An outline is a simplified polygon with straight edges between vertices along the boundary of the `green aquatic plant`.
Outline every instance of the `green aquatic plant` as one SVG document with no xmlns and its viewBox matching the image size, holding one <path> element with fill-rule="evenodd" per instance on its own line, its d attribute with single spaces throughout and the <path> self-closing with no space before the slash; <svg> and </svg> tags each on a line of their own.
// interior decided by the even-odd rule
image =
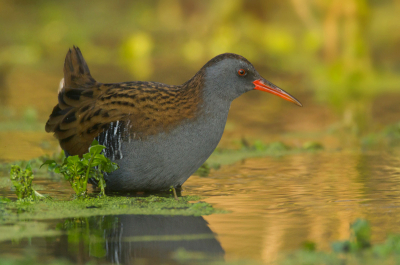
<svg viewBox="0 0 400 265">
<path fill-rule="evenodd" d="M 310 151 L 314 151 L 323 150 L 324 148 L 322 144 L 318 142 L 313 141 L 309 141 L 309 142 L 304 143 L 302 147 L 305 150 Z"/>
<path fill-rule="evenodd" d="M 400 260 L 400 235 L 389 235 L 385 242 L 378 244 L 371 244 L 371 227 L 368 221 L 362 219 L 358 219 L 350 225 L 351 236 L 348 240 L 333 242 L 331 245 L 333 252 L 316 251 L 315 243 L 309 241 L 304 244 L 303 249 L 288 254 L 282 257 L 278 264 L 285 264 L 289 265 L 294 264 L 305 264 L 309 265 L 326 264 L 399 264 Z"/>
<path fill-rule="evenodd" d="M 0 203 L 6 203 L 11 202 L 11 200 L 5 197 L 0 196 Z"/>
<path fill-rule="evenodd" d="M 98 184 L 101 190 L 101 195 L 105 196 L 105 190 L 106 184 L 104 179 L 103 172 L 109 173 L 118 169 L 118 165 L 107 158 L 101 153 L 105 146 L 101 145 L 95 140 L 89 149 L 88 153 L 84 154 L 81 159 L 78 155 L 66 157 L 61 165 L 54 160 L 48 160 L 41 165 L 48 165 L 49 170 L 62 174 L 65 179 L 69 181 L 77 196 L 84 199 L 87 195 L 87 183 L 89 179 L 94 179 Z"/>
<path fill-rule="evenodd" d="M 358 219 L 350 226 L 351 230 L 351 236 L 350 240 L 340 241 L 332 243 L 332 249 L 336 252 L 340 252 L 344 253 L 351 252 L 355 252 L 369 248 L 371 245 L 370 241 L 371 237 L 371 229 L 369 224 L 366 220 L 362 219 Z"/>
<path fill-rule="evenodd" d="M 23 200 L 21 199 L 31 200 L 35 200 L 38 198 L 43 197 L 45 197 L 33 189 L 32 184 L 34 177 L 30 163 L 28 163 L 25 169 L 22 169 L 19 165 L 15 165 L 11 166 L 10 177 L 12 183 L 15 188 L 16 196 L 17 194 L 18 199 Z"/>
<path fill-rule="evenodd" d="M 288 151 L 292 148 L 281 142 L 279 141 L 266 144 L 262 141 L 260 140 L 256 140 L 251 144 L 245 139 L 244 138 L 241 140 L 242 150 L 246 150 L 262 152 L 266 152 L 272 154 L 280 154 L 284 152 Z"/>
</svg>

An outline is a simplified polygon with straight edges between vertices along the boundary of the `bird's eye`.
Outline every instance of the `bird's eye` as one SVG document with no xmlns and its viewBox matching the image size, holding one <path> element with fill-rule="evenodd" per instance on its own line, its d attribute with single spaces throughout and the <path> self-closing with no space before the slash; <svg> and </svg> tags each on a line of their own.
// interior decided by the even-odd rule
<svg viewBox="0 0 400 265">
<path fill-rule="evenodd" d="M 245 76 L 247 74 L 246 70 L 242 69 L 239 69 L 237 73 L 238 73 L 239 76 Z"/>
</svg>

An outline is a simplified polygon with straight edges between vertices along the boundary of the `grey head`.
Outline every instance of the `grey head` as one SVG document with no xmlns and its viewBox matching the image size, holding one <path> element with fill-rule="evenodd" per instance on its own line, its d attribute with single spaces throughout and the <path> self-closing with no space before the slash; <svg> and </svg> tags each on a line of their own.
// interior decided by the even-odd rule
<svg viewBox="0 0 400 265">
<path fill-rule="evenodd" d="M 299 101 L 289 94 L 265 79 L 261 76 L 250 62 L 242 56 L 230 53 L 225 53 L 215 57 L 205 64 L 199 72 L 204 75 L 204 92 L 210 95 L 230 102 L 244 93 L 255 89 L 271 93 L 281 97 L 298 105 L 298 106 L 302 106 Z"/>
</svg>

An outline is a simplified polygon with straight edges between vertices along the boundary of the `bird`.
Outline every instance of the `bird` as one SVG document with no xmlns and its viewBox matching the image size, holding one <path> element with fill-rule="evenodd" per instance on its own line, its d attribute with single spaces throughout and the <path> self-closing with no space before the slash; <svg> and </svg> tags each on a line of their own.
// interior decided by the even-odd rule
<svg viewBox="0 0 400 265">
<path fill-rule="evenodd" d="M 276 95 L 299 106 L 303 106 L 297 99 L 262 77 L 250 62 L 242 56 L 230 52 L 218 55 L 206 63 L 192 78 L 180 85 L 171 85 L 155 82 L 136 81 L 116 83 L 99 83 L 92 77 L 87 64 L 79 48 L 74 46 L 67 53 L 64 65 L 64 79 L 58 94 L 58 103 L 53 109 L 45 126 L 46 132 L 52 132 L 67 155 L 82 155 L 86 153 L 94 139 L 106 147 L 104 155 L 119 165 L 119 169 L 105 176 L 106 191 L 128 192 L 133 191 L 163 191 L 172 188 L 181 189 L 183 184 L 208 158 L 216 148 L 223 134 L 232 100 L 249 91 L 258 90 Z"/>
</svg>

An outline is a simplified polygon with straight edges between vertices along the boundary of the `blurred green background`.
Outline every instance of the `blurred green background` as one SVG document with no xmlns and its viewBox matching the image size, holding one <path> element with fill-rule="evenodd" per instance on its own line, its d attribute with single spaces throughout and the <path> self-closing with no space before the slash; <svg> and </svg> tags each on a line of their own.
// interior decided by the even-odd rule
<svg viewBox="0 0 400 265">
<path fill-rule="evenodd" d="M 359 138 L 400 120 L 400 0 L 288 0 L 276 1 L 254 0 L 222 0 L 216 1 L 204 0 L 96 1 L 0 0 L 0 160 L 26 159 L 54 151 L 58 143 L 44 131 L 44 124 L 56 102 L 58 85 L 62 77 L 63 62 L 67 51 L 73 44 L 80 47 L 94 78 L 100 82 L 118 82 L 136 80 L 148 80 L 172 84 L 184 83 L 211 58 L 221 53 L 230 52 L 242 55 L 252 62 L 264 77 L 292 94 L 305 105 L 302 109 L 271 95 L 252 91 L 234 102 L 222 144 L 230 142 L 235 138 L 248 137 L 268 141 L 280 134 L 302 132 L 308 133 L 326 131 L 344 131 L 353 137 Z"/>
</svg>

